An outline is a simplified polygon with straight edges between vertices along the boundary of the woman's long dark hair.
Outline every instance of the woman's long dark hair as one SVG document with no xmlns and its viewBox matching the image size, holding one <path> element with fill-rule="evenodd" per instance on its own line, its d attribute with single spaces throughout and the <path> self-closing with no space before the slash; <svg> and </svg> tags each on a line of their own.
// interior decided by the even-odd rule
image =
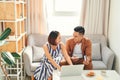
<svg viewBox="0 0 120 80">
<path fill-rule="evenodd" d="M 53 45 L 57 45 L 55 40 L 56 40 L 59 34 L 59 32 L 57 31 L 51 31 L 48 37 L 48 42 Z"/>
</svg>

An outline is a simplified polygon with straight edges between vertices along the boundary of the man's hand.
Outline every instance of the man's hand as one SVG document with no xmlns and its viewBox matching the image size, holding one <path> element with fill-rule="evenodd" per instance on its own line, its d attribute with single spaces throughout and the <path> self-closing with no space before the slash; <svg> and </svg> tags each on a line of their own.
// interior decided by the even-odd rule
<svg viewBox="0 0 120 80">
<path fill-rule="evenodd" d="M 74 57 L 71 57 L 71 59 L 78 59 L 80 58 L 76 56 L 72 56 Z"/>
<path fill-rule="evenodd" d="M 86 59 L 84 59 L 83 64 L 85 65 L 89 65 L 90 61 L 90 57 L 86 56 Z"/>
<path fill-rule="evenodd" d="M 71 57 L 72 62 L 75 63 L 80 59 L 76 56 L 72 56 L 74 57 Z"/>
</svg>

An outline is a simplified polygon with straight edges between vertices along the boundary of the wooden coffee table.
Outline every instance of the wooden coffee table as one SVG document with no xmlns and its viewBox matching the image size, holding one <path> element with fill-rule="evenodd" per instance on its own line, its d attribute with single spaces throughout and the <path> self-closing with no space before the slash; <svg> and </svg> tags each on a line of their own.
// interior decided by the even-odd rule
<svg viewBox="0 0 120 80">
<path fill-rule="evenodd" d="M 74 79 L 74 80 L 78 79 L 76 80 L 82 80 L 80 79 L 85 80 L 120 80 L 120 75 L 114 70 L 103 70 L 105 71 L 101 70 L 92 70 L 92 72 L 94 72 L 95 75 L 90 77 L 87 76 L 87 75 L 91 70 L 84 70 L 82 74 L 81 76 L 80 74 L 81 78 L 77 78 L 77 75 L 76 77 L 75 75 L 76 79 Z M 60 80 L 60 72 L 56 70 L 54 71 L 53 72 L 53 80 Z M 72 78 L 72 77 L 73 76 L 69 77 Z"/>
</svg>

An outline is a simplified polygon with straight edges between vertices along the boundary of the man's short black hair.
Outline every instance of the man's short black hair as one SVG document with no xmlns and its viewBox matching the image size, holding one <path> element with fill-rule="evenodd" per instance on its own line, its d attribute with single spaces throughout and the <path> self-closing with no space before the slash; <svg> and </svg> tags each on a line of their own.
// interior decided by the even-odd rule
<svg viewBox="0 0 120 80">
<path fill-rule="evenodd" d="M 85 31 L 84 27 L 80 26 L 78 26 L 74 28 L 75 33 L 76 32 L 80 32 L 79 33 L 84 35 Z"/>
</svg>

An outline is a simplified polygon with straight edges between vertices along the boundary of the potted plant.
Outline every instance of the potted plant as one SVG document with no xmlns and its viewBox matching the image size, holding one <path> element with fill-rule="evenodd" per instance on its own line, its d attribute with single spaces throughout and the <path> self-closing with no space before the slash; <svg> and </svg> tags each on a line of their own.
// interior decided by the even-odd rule
<svg viewBox="0 0 120 80">
<path fill-rule="evenodd" d="M 13 52 L 11 53 L 7 51 L 2 51 L 2 49 L 0 49 L 0 67 L 7 78 L 9 80 L 11 79 L 9 78 L 5 69 L 3 65 L 6 64 L 4 65 L 9 65 L 14 66 L 15 64 L 15 59 L 14 61 L 15 58 L 19 59 L 21 57 L 15 52 Z M 5 31 L 4 30 L 0 36 L 0 46 L 2 46 L 8 43 L 7 42 L 5 39 L 10 35 L 11 31 L 11 29 L 10 28 L 6 28 Z"/>
</svg>

